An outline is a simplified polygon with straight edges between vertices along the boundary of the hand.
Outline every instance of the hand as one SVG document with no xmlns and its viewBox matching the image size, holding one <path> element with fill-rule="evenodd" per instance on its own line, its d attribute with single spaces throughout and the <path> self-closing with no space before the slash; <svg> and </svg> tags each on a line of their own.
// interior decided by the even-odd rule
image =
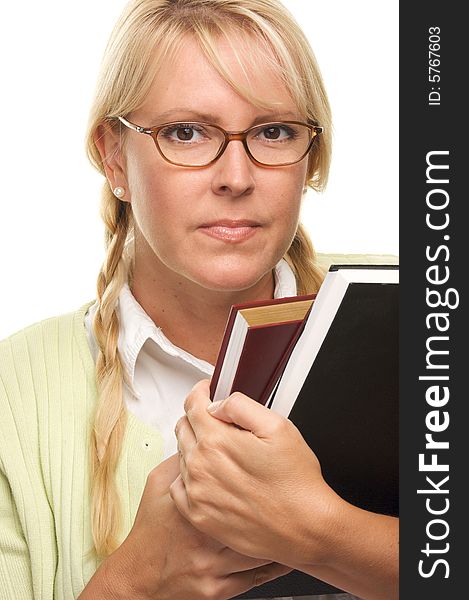
<svg viewBox="0 0 469 600">
<path fill-rule="evenodd" d="M 147 481 L 133 527 L 128 537 L 109 559 L 110 563 L 104 570 L 109 580 L 115 579 L 106 585 L 112 591 L 112 584 L 120 588 L 117 595 L 109 594 L 109 598 L 119 598 L 171 600 L 209 600 L 221 600 L 233 597 L 257 585 L 286 573 L 291 569 L 270 562 L 243 556 L 195 529 L 178 511 L 169 495 L 168 488 L 179 473 L 178 457 L 176 455 L 162 463 L 151 472 Z"/>
<path fill-rule="evenodd" d="M 317 459 L 292 423 L 242 394 L 235 393 L 220 404 L 209 402 L 209 382 L 203 381 L 195 386 L 186 401 L 186 415 L 176 425 L 180 458 L 181 474 L 170 487 L 171 495 L 182 514 L 200 530 L 241 553 L 289 565 L 367 600 L 388 600 L 398 597 L 398 519 L 369 512 L 351 505 L 339 497 L 323 480 Z M 216 409 L 210 415 L 208 407 Z"/>
<path fill-rule="evenodd" d="M 182 514 L 198 529 L 241 553 L 293 566 L 313 561 L 321 562 L 324 558 L 323 538 L 312 531 L 317 523 L 317 533 L 339 498 L 324 481 L 317 458 L 308 446 L 293 423 L 240 393 L 233 394 L 210 414 L 207 409 L 214 406 L 209 400 L 209 381 L 201 381 L 194 387 L 185 404 L 186 415 L 176 425 L 181 474 L 170 487 L 171 496 Z"/>
</svg>

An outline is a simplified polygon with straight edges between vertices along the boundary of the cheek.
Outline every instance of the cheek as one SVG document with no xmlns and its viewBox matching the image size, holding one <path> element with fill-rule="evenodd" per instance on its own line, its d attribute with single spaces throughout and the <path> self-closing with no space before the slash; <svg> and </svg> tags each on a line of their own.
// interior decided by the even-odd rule
<svg viewBox="0 0 469 600">
<path fill-rule="evenodd" d="M 272 212 L 275 213 L 275 217 L 279 220 L 278 224 L 287 228 L 296 227 L 299 219 L 303 195 L 304 180 L 303 171 L 297 170 L 289 173 L 289 177 L 276 178 L 270 182 L 271 193 L 269 197 L 266 193 Z"/>
<path fill-rule="evenodd" d="M 132 208 L 136 231 L 136 248 L 145 253 L 149 251 L 167 266 L 178 265 L 189 256 L 195 256 L 198 250 L 193 244 L 192 230 L 195 217 L 195 202 L 203 196 L 203 191 L 207 186 L 193 172 L 185 173 L 176 168 L 162 166 L 161 168 L 140 169 L 138 175 L 133 173 L 132 192 Z"/>
<path fill-rule="evenodd" d="M 127 174 L 132 201 L 141 211 L 145 211 L 147 215 L 151 214 L 163 217 L 165 213 L 173 213 L 179 211 L 187 214 L 195 195 L 201 194 L 204 182 L 200 181 L 201 177 L 195 172 L 182 169 L 165 162 L 157 155 L 145 153 L 134 153 L 128 164 Z M 134 156 L 140 157 L 137 161 Z"/>
<path fill-rule="evenodd" d="M 178 188 L 178 176 L 162 168 L 158 168 L 153 165 L 141 164 L 138 169 L 131 170 L 129 174 L 129 185 L 131 192 L 132 208 L 136 222 L 142 231 L 169 224 L 182 216 L 177 211 L 180 194 Z"/>
<path fill-rule="evenodd" d="M 150 249 L 155 254 L 164 256 L 171 252 L 173 247 L 177 245 L 177 239 L 172 240 L 178 230 L 170 225 L 177 221 L 178 217 L 174 212 L 174 202 L 171 202 L 171 196 L 168 183 L 166 178 L 154 174 L 150 176 L 135 177 L 131 184 L 131 196 L 132 210 L 135 227 L 136 252 L 146 252 L 145 248 Z"/>
<path fill-rule="evenodd" d="M 282 221 L 282 233 L 283 243 L 287 251 L 290 246 L 296 234 L 300 219 L 301 200 L 292 200 L 290 196 L 290 201 L 289 205 L 285 210 Z"/>
</svg>

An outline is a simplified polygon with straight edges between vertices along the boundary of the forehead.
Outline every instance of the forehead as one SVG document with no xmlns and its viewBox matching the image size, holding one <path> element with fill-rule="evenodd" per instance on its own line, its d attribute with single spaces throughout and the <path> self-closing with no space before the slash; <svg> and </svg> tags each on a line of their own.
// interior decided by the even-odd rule
<svg viewBox="0 0 469 600">
<path fill-rule="evenodd" d="M 210 116 L 212 120 L 227 128 L 245 127 L 247 121 L 265 113 L 284 118 L 300 118 L 297 108 L 275 65 L 273 56 L 265 56 L 265 48 L 256 48 L 257 41 L 246 36 L 229 40 L 219 39 L 216 43 L 216 51 L 220 61 L 233 79 L 233 86 L 223 77 L 209 60 L 193 36 L 186 36 L 178 49 L 171 58 L 159 62 L 150 91 L 138 113 L 144 118 L 146 124 L 159 124 L 154 120 L 159 118 L 159 122 L 192 118 L 189 112 Z"/>
</svg>

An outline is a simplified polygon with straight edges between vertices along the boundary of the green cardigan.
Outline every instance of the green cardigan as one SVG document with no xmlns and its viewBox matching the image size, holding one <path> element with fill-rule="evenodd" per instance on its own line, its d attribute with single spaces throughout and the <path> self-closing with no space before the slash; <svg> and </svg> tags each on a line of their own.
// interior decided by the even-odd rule
<svg viewBox="0 0 469 600">
<path fill-rule="evenodd" d="M 97 568 L 97 560 L 90 550 L 93 546 L 90 526 L 89 475 L 89 444 L 92 416 L 97 397 L 94 363 L 89 350 L 84 322 L 87 305 L 75 313 L 55 318 L 36 324 L 0 343 L 0 599 L 5 600 L 70 600 L 78 596 Z M 117 473 L 117 483 L 123 510 L 123 540 L 132 526 L 148 473 L 161 461 L 163 444 L 160 434 L 130 414 Z"/>
<path fill-rule="evenodd" d="M 89 492 L 89 443 L 93 411 L 97 398 L 94 363 L 90 353 L 84 323 L 87 304 L 75 313 L 47 320 L 32 326 L 0 343 L 0 600 L 70 600 L 78 596 L 97 568 L 97 560 L 90 550 L 92 546 Z M 117 483 L 123 510 L 122 540 L 127 535 L 133 523 L 148 473 L 161 461 L 163 444 L 159 433 L 128 413 L 128 423 L 117 473 Z M 318 257 L 326 268 L 330 262 L 398 262 L 395 256 L 357 255 L 325 255 Z"/>
</svg>

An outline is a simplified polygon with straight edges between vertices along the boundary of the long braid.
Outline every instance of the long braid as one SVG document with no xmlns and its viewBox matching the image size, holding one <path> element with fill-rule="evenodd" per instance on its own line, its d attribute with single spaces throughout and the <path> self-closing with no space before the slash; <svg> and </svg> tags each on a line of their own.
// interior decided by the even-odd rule
<svg viewBox="0 0 469 600">
<path fill-rule="evenodd" d="M 128 270 L 124 254 L 131 218 L 130 204 L 116 199 L 106 183 L 103 192 L 101 214 L 106 227 L 105 237 L 107 253 L 97 281 L 97 298 L 98 306 L 93 324 L 93 328 L 99 351 L 96 363 L 96 372 L 98 392 L 98 401 L 92 434 L 92 529 L 95 548 L 98 556 L 103 557 L 111 553 L 117 546 L 121 519 L 120 504 L 115 481 L 115 473 L 120 453 L 126 421 L 126 414 L 123 398 L 124 372 L 117 348 L 119 332 L 119 325 L 116 310 L 119 293 L 127 278 Z"/>
</svg>

